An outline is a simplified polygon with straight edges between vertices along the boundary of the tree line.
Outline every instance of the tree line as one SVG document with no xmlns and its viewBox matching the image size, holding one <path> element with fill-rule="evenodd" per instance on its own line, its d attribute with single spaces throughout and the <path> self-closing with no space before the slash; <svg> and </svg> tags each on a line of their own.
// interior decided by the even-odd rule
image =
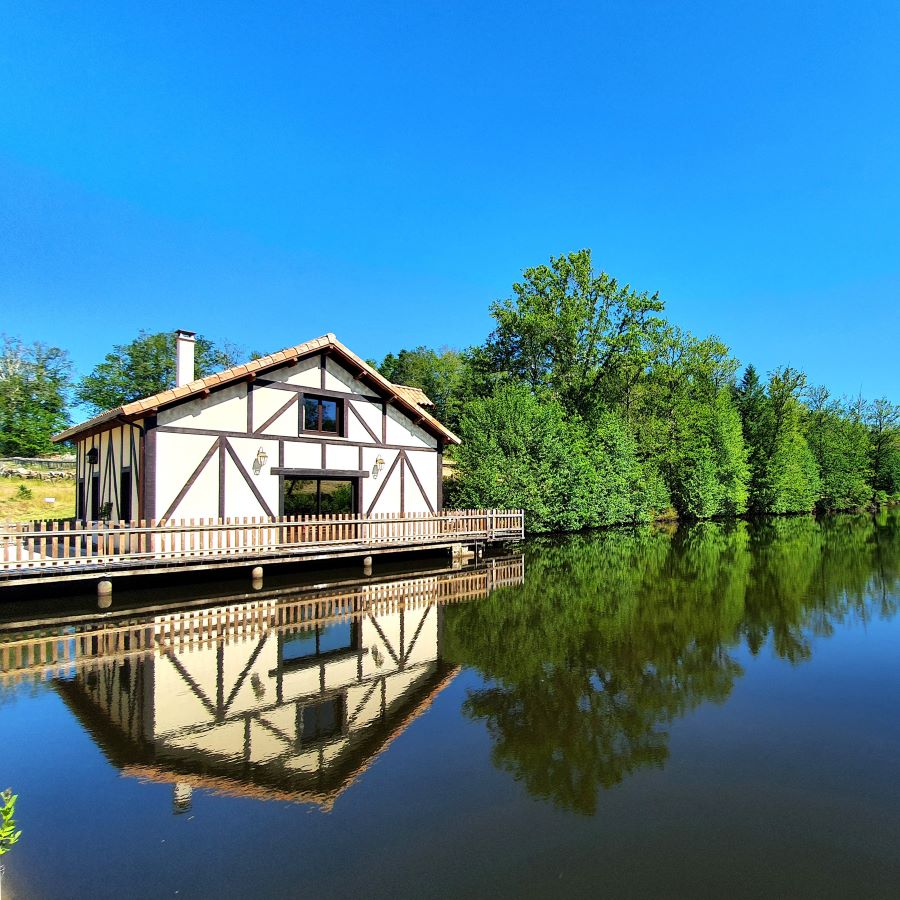
<svg viewBox="0 0 900 900">
<path fill-rule="evenodd" d="M 460 506 L 525 508 L 530 531 L 555 531 L 673 517 L 693 519 L 847 509 L 900 498 L 900 406 L 888 400 L 838 399 L 794 368 L 784 366 L 763 376 L 751 365 L 743 367 L 717 336 L 698 338 L 665 319 L 663 300 L 594 270 L 590 250 L 580 250 L 525 270 L 507 298 L 490 304 L 495 327 L 482 344 L 464 350 L 417 348 L 391 353 L 375 364 L 389 380 L 421 388 L 433 400 L 437 417 L 461 436 L 463 444 L 449 452 L 456 469 L 444 501 Z M 174 386 L 174 335 L 141 332 L 131 343 L 116 346 L 85 376 L 76 380 L 66 351 L 5 337 L 0 345 L 0 455 L 39 455 L 51 451 L 50 437 L 69 423 L 74 404 L 95 413 Z M 243 361 L 239 349 L 198 336 L 195 350 L 198 377 Z"/>
<path fill-rule="evenodd" d="M 717 336 L 698 338 L 666 320 L 660 296 L 637 291 L 592 266 L 591 251 L 582 249 L 525 271 L 509 297 L 490 305 L 495 327 L 483 344 L 462 352 L 419 348 L 385 356 L 379 368 L 391 380 L 423 388 L 435 401 L 437 415 L 461 436 L 463 444 L 455 450 L 456 475 L 445 496 L 457 506 L 525 508 L 530 531 L 555 531 L 673 517 L 692 519 L 850 509 L 900 498 L 900 407 L 883 398 L 870 402 L 835 398 L 793 367 L 781 367 L 762 378 L 752 364 L 744 368 Z"/>
</svg>

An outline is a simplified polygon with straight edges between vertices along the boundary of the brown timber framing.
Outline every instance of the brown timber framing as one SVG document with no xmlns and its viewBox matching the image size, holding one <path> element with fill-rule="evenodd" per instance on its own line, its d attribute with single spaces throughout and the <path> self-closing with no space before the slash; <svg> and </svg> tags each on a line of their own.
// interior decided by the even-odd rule
<svg viewBox="0 0 900 900">
<path fill-rule="evenodd" d="M 371 395 L 355 393 L 348 391 L 339 391 L 331 389 L 321 388 L 276 381 L 260 378 L 255 382 L 258 386 L 300 394 L 304 393 L 334 399 L 349 399 L 377 404 L 383 401 L 381 397 Z"/>
<path fill-rule="evenodd" d="M 179 426 L 159 426 L 156 430 L 162 433 L 187 434 L 203 436 L 244 438 L 255 437 L 294 443 L 327 443 L 354 447 L 433 452 L 434 448 L 422 445 L 418 446 L 406 444 L 371 443 L 352 440 L 338 436 L 325 434 L 317 436 L 313 433 L 306 433 L 296 436 L 290 435 L 253 433 L 249 435 L 245 432 L 224 430 L 203 429 Z"/>
<path fill-rule="evenodd" d="M 141 510 L 141 519 L 151 520 L 156 517 L 156 488 L 157 478 L 156 471 L 157 449 L 157 418 L 154 414 L 145 419 L 141 443 L 142 447 L 141 474 L 143 503 Z"/>
<path fill-rule="evenodd" d="M 308 479 L 340 480 L 346 478 L 366 478 L 371 476 L 367 470 L 347 470 L 303 468 L 292 468 L 280 466 L 271 468 L 271 474 Z"/>
<path fill-rule="evenodd" d="M 437 447 L 437 494 L 436 501 L 437 511 L 440 512 L 443 508 L 443 454 L 444 444 L 439 439 Z"/>
</svg>

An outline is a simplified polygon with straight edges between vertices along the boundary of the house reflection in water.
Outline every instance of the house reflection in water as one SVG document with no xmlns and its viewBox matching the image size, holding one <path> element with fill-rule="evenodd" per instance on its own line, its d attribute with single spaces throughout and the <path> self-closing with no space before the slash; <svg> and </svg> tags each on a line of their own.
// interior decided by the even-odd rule
<svg viewBox="0 0 900 900">
<path fill-rule="evenodd" d="M 237 795 L 315 803 L 326 809 L 411 722 L 425 710 L 459 670 L 444 664 L 441 657 L 443 605 L 487 595 L 495 586 L 522 583 L 524 563 L 518 558 L 491 561 L 483 567 L 360 586 L 314 597 L 280 598 L 159 615 L 136 624 L 132 616 L 127 633 L 119 626 L 112 654 L 103 652 L 111 643 L 82 630 L 76 639 L 87 652 L 74 661 L 75 678 L 56 682 L 57 690 L 114 765 L 130 776 L 173 784 L 173 810 L 190 809 L 192 788 L 201 787 Z"/>
</svg>

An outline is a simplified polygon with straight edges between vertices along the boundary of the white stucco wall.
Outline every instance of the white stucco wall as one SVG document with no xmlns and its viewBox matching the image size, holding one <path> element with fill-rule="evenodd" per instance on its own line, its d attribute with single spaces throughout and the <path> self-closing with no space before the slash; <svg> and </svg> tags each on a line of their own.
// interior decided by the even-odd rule
<svg viewBox="0 0 900 900">
<path fill-rule="evenodd" d="M 325 364 L 326 389 L 339 393 L 346 408 L 346 432 L 342 437 L 300 432 L 300 393 L 266 384 L 269 380 L 310 389 L 311 395 L 321 388 L 320 358 L 316 356 L 259 376 L 250 388 L 247 381 L 232 385 L 159 412 L 156 448 L 155 518 L 216 518 L 223 508 L 225 517 L 279 515 L 279 477 L 271 473 L 281 457 L 286 469 L 334 470 L 371 473 L 378 455 L 386 461 L 380 480 L 361 477 L 360 508 L 366 514 L 399 451 L 380 444 L 384 428 L 387 443 L 408 448 L 410 468 L 414 468 L 428 497 L 427 503 L 408 471 L 402 504 L 398 468 L 391 475 L 372 513 L 423 512 L 438 507 L 435 452 L 437 441 L 399 410 L 388 405 L 385 419 L 382 401 L 372 402 L 373 390 L 329 357 Z M 247 475 L 243 474 L 230 453 L 225 453 L 224 480 L 221 485 L 218 448 L 178 503 L 172 506 L 214 441 L 220 439 L 233 449 Z M 269 458 L 261 472 L 253 475 L 252 466 L 260 447 Z M 350 410 L 351 406 L 367 424 L 371 434 Z M 262 498 L 262 504 L 249 484 L 254 486 Z M 219 501 L 224 488 L 224 507 Z M 431 456 L 431 463 L 419 457 Z"/>
</svg>

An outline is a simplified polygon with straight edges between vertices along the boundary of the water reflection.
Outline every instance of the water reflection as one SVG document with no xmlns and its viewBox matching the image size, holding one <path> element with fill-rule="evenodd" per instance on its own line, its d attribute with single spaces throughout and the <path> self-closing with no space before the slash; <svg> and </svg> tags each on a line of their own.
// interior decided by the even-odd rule
<svg viewBox="0 0 900 900">
<path fill-rule="evenodd" d="M 493 763 L 522 782 L 532 794 L 586 815 L 595 812 L 599 789 L 611 787 L 639 768 L 665 764 L 671 722 L 702 703 L 725 701 L 743 670 L 735 657 L 743 646 L 756 655 L 768 646 L 777 656 L 797 665 L 811 656 L 814 638 L 830 635 L 836 624 L 850 618 L 893 617 L 900 601 L 900 511 L 874 517 L 792 518 L 761 523 L 701 524 L 689 528 L 625 531 L 531 542 L 526 555 L 527 581 L 520 587 L 499 591 L 481 602 L 448 610 L 444 658 L 479 670 L 488 678 L 484 687 L 469 691 L 463 711 L 472 719 L 485 722 L 493 740 Z"/>
<path fill-rule="evenodd" d="M 433 699 L 459 671 L 441 658 L 444 606 L 490 593 L 496 586 L 522 583 L 523 563 L 520 557 L 490 561 L 482 566 L 287 598 L 280 596 L 252 602 L 147 615 L 129 614 L 124 621 L 83 623 L 36 634 L 21 634 L 4 645 L 1 658 L 9 678 L 56 666 L 67 674 L 53 681 L 56 690 L 110 761 L 128 776 L 173 784 L 173 812 L 189 811 L 194 788 L 203 787 L 227 794 L 315 803 L 327 809 L 387 745 L 430 705 Z"/>
</svg>

